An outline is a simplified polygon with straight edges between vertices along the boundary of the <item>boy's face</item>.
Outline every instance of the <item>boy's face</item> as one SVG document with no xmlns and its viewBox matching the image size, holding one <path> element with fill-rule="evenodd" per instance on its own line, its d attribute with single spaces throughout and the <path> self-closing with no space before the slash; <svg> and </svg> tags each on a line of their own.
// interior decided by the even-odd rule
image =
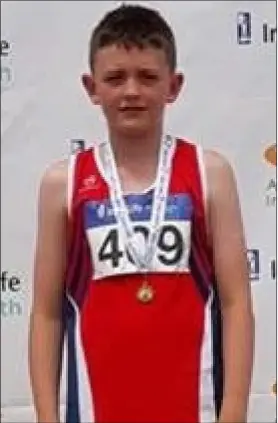
<svg viewBox="0 0 278 423">
<path fill-rule="evenodd" d="M 107 120 L 110 131 L 133 136 L 139 135 L 151 130 L 161 124 L 164 110 L 166 104 L 174 102 L 178 95 L 182 85 L 183 79 L 182 75 L 171 72 L 166 60 L 166 56 L 163 50 L 147 47 L 141 50 L 135 46 L 127 49 L 123 46 L 111 45 L 98 50 L 94 59 L 94 71 L 92 75 L 83 75 L 83 83 L 93 103 L 100 105 Z"/>
</svg>

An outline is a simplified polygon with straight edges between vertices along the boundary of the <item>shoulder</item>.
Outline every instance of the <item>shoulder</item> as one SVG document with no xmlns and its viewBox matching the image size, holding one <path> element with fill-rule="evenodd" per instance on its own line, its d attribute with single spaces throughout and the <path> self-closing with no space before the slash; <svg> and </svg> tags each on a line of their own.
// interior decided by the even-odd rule
<svg viewBox="0 0 278 423">
<path fill-rule="evenodd" d="M 226 157 L 218 152 L 214 150 L 204 149 L 203 154 L 204 158 L 204 162 L 207 171 L 215 173 L 227 172 L 227 171 L 231 172 L 232 171 L 232 167 L 230 163 Z"/>
<path fill-rule="evenodd" d="M 234 170 L 231 163 L 225 156 L 220 153 L 213 150 L 208 150 L 204 149 L 203 155 L 205 168 L 207 179 L 207 185 L 209 197 L 211 199 L 215 199 L 217 200 L 227 198 L 225 196 L 237 191 L 236 180 Z"/>
<path fill-rule="evenodd" d="M 52 163 L 46 167 L 42 175 L 41 180 L 41 187 L 45 187 L 54 188 L 60 187 L 67 183 L 68 173 L 68 168 L 69 162 L 66 158 L 65 160 L 57 161 Z"/>
<path fill-rule="evenodd" d="M 207 175 L 208 181 L 214 181 L 214 183 L 218 182 L 220 184 L 228 179 L 234 179 L 234 171 L 232 166 L 229 160 L 225 156 L 220 153 L 213 150 L 208 150 L 204 149 L 203 156 L 204 160 L 204 164 Z"/>
<path fill-rule="evenodd" d="M 49 201 L 52 203 L 60 204 L 64 207 L 67 203 L 67 196 L 68 174 L 68 170 L 69 162 L 66 158 L 65 160 L 57 161 L 52 163 L 45 168 L 41 177 L 39 191 L 40 201 L 45 203 L 45 202 Z"/>
</svg>

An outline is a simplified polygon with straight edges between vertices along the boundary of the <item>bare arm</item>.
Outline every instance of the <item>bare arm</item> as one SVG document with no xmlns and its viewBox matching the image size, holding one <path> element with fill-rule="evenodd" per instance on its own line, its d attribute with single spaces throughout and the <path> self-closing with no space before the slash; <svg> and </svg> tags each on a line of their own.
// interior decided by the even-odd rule
<svg viewBox="0 0 278 423">
<path fill-rule="evenodd" d="M 34 268 L 33 302 L 31 311 L 29 341 L 29 361 L 31 384 L 38 423 L 57 423 L 59 419 L 59 383 L 62 348 L 62 310 L 63 282 L 66 260 L 66 232 L 66 170 L 65 165 L 59 163 L 48 169 L 42 179 L 40 190 L 38 212 L 38 224 Z"/>
<path fill-rule="evenodd" d="M 254 334 L 254 326 L 249 278 L 246 254 L 246 248 L 240 208 L 236 184 L 232 169 L 225 159 L 213 152 L 206 152 L 205 158 L 208 180 L 209 206 L 208 210 L 209 228 L 214 256 L 214 262 L 223 319 L 223 343 L 224 365 L 224 391 L 223 402 L 219 422 L 223 423 L 238 422 L 242 423 L 247 421 L 248 401 L 249 397 L 253 362 Z"/>
</svg>

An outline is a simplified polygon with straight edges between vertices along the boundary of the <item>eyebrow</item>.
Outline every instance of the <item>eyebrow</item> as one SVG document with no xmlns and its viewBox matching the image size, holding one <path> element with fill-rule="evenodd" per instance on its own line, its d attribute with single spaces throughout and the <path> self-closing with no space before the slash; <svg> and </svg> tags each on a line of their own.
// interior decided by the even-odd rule
<svg viewBox="0 0 278 423">
<path fill-rule="evenodd" d="M 114 67 L 116 68 L 112 68 L 104 70 L 104 73 L 109 74 L 121 72 L 126 72 L 126 69 L 123 67 Z M 146 72 L 157 73 L 159 70 L 159 68 L 149 67 L 139 67 L 139 68 L 135 70 L 141 72 Z"/>
</svg>

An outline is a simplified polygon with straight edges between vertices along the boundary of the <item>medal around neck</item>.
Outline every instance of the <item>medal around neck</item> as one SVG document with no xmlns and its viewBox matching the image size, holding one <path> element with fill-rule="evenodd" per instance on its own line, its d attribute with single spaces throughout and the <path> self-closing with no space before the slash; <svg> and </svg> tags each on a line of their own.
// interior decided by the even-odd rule
<svg viewBox="0 0 278 423">
<path fill-rule="evenodd" d="M 135 233 L 129 214 L 128 210 L 125 203 L 113 152 L 110 143 L 106 142 L 101 145 L 103 156 L 103 166 L 106 173 L 109 177 L 110 195 L 115 217 L 118 224 L 122 229 L 126 242 L 126 246 L 139 272 L 145 273 L 150 271 L 155 249 L 157 245 L 160 229 L 164 216 L 166 207 L 168 187 L 171 171 L 172 158 L 177 140 L 168 135 L 162 140 L 160 150 L 157 174 L 157 181 L 154 193 L 150 223 L 150 228 L 148 240 L 142 239 L 141 234 Z M 137 299 L 144 304 L 150 303 L 154 298 L 154 289 L 144 278 L 144 282 L 137 292 Z"/>
<path fill-rule="evenodd" d="M 149 285 L 147 281 L 144 281 L 142 285 L 137 292 L 137 298 L 141 303 L 146 304 L 147 304 L 153 301 L 155 295 L 153 287 L 150 285 Z"/>
</svg>

